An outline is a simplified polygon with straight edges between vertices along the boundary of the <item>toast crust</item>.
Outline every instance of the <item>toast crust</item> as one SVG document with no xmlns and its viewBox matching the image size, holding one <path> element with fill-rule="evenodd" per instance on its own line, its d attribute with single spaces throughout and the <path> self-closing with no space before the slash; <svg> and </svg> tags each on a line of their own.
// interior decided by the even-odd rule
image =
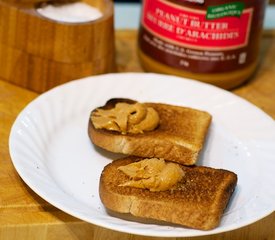
<svg viewBox="0 0 275 240">
<path fill-rule="evenodd" d="M 116 132 L 103 129 L 96 129 L 89 118 L 88 131 L 89 137 L 94 144 L 108 151 L 143 157 L 152 157 L 163 158 L 167 160 L 173 161 L 187 165 L 192 165 L 196 163 L 199 153 L 203 146 L 211 120 L 211 115 L 206 112 L 186 107 L 182 107 L 159 103 L 143 103 L 148 107 L 152 107 L 158 112 L 160 119 L 159 125 L 155 130 L 146 132 L 139 134 L 121 134 Z M 125 101 L 129 103 L 134 103 L 135 101 L 128 99 L 113 99 L 109 101 L 101 108 L 108 109 L 112 108 L 115 104 L 117 102 Z"/>
<path fill-rule="evenodd" d="M 233 192 L 237 182 L 237 175 L 232 172 L 226 170 L 197 166 L 181 166 L 185 174 L 183 178 L 173 189 L 159 192 L 151 192 L 150 190 L 131 187 L 123 187 L 119 185 L 129 180 L 127 175 L 117 169 L 119 166 L 126 165 L 132 162 L 141 160 L 141 158 L 135 157 L 127 157 L 127 158 L 116 160 L 106 166 L 103 171 L 100 180 L 99 191 L 100 197 L 105 207 L 110 210 L 121 213 L 129 213 L 135 216 L 150 219 L 160 220 L 181 225 L 192 228 L 203 230 L 213 229 L 219 225 L 223 212 L 227 205 L 231 195 Z"/>
</svg>

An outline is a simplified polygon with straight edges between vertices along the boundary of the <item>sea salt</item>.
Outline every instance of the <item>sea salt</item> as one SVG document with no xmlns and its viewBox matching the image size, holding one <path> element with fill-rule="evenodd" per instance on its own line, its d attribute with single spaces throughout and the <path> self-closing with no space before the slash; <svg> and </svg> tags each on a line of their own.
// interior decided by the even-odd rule
<svg viewBox="0 0 275 240">
<path fill-rule="evenodd" d="M 72 23 L 78 23 L 92 21 L 102 17 L 102 14 L 99 9 L 98 9 L 87 4 L 83 2 L 73 2 L 75 3 L 57 4 L 47 4 L 43 5 L 36 9 L 38 13 L 47 18 L 57 21 Z"/>
</svg>

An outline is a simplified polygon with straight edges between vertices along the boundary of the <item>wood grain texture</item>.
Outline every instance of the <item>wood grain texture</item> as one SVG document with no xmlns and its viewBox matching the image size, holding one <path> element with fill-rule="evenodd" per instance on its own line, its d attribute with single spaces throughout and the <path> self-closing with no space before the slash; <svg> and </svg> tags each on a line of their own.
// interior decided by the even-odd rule
<svg viewBox="0 0 275 240">
<path fill-rule="evenodd" d="M 84 23 L 66 23 L 56 21 L 40 16 L 36 9 L 35 3 L 29 4 L 22 4 L 22 2 L 11 3 L 10 1 L 6 1 L 0 0 L 0 77 L 7 81 L 38 92 L 42 92 L 67 81 L 86 76 L 100 74 L 114 71 L 114 42 L 113 3 L 111 0 L 103 1 L 84 0 L 89 4 L 98 8 L 103 13 L 103 17 L 96 20 Z"/>
<path fill-rule="evenodd" d="M 3 2 L 12 3 L 24 3 L 22 4 L 27 3 L 40 3 L 49 2 L 46 0 L 3 0 Z M 74 2 L 77 0 L 55 0 L 51 2 L 58 3 L 65 3 Z"/>
<path fill-rule="evenodd" d="M 8 139 L 11 126 L 19 112 L 31 101 L 39 95 L 37 93 L 21 88 L 0 79 L 0 181 L 1 185 L 0 190 L 0 240 L 25 240 L 30 239 L 55 240 L 63 239 L 74 240 L 78 239 L 85 240 L 106 240 L 110 239 L 115 240 L 164 240 L 168 238 L 159 238 L 138 236 L 109 230 L 87 223 L 71 216 L 55 208 L 37 195 L 20 179 L 13 166 L 9 155 L 8 144 Z M 261 63 L 257 72 L 251 80 L 237 89 L 233 90 L 234 93 L 250 101 L 262 109 L 271 116 L 275 118 L 275 36 L 275 31 L 264 32 L 262 44 Z M 171 238 L 171 240 L 177 240 L 181 239 L 192 240 L 217 240 L 221 239 L 226 240 L 238 239 L 247 240 L 275 240 L 275 213 L 274 213 L 255 223 L 237 230 L 209 236 L 190 238 Z M 136 31 L 118 31 L 116 34 L 116 56 L 117 68 L 119 72 L 133 71 L 138 72 L 142 72 L 136 53 Z"/>
</svg>

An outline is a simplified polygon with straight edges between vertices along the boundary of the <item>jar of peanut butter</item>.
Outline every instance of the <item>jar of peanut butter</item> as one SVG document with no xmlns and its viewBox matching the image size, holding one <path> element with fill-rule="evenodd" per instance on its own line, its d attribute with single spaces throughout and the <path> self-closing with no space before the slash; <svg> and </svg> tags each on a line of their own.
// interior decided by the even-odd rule
<svg viewBox="0 0 275 240">
<path fill-rule="evenodd" d="M 170 74 L 198 80 L 212 84 L 227 89 L 231 89 L 239 85 L 248 79 L 254 72 L 257 66 L 259 51 L 265 8 L 267 4 L 267 0 L 197 0 L 143 0 L 142 10 L 138 41 L 138 52 L 140 59 L 142 65 L 146 71 Z"/>
</svg>

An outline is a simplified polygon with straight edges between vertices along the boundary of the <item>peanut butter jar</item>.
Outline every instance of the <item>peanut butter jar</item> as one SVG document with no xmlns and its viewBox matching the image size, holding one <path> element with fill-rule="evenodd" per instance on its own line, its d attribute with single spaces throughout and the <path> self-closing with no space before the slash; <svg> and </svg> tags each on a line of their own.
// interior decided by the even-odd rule
<svg viewBox="0 0 275 240">
<path fill-rule="evenodd" d="M 254 72 L 257 66 L 261 36 L 265 10 L 268 0 L 245 0 L 241 1 L 221 0 L 143 0 L 138 40 L 138 52 L 141 63 L 143 67 L 146 71 L 162 73 L 175 75 L 210 83 L 225 89 L 231 89 L 238 86 L 247 80 Z"/>
</svg>

